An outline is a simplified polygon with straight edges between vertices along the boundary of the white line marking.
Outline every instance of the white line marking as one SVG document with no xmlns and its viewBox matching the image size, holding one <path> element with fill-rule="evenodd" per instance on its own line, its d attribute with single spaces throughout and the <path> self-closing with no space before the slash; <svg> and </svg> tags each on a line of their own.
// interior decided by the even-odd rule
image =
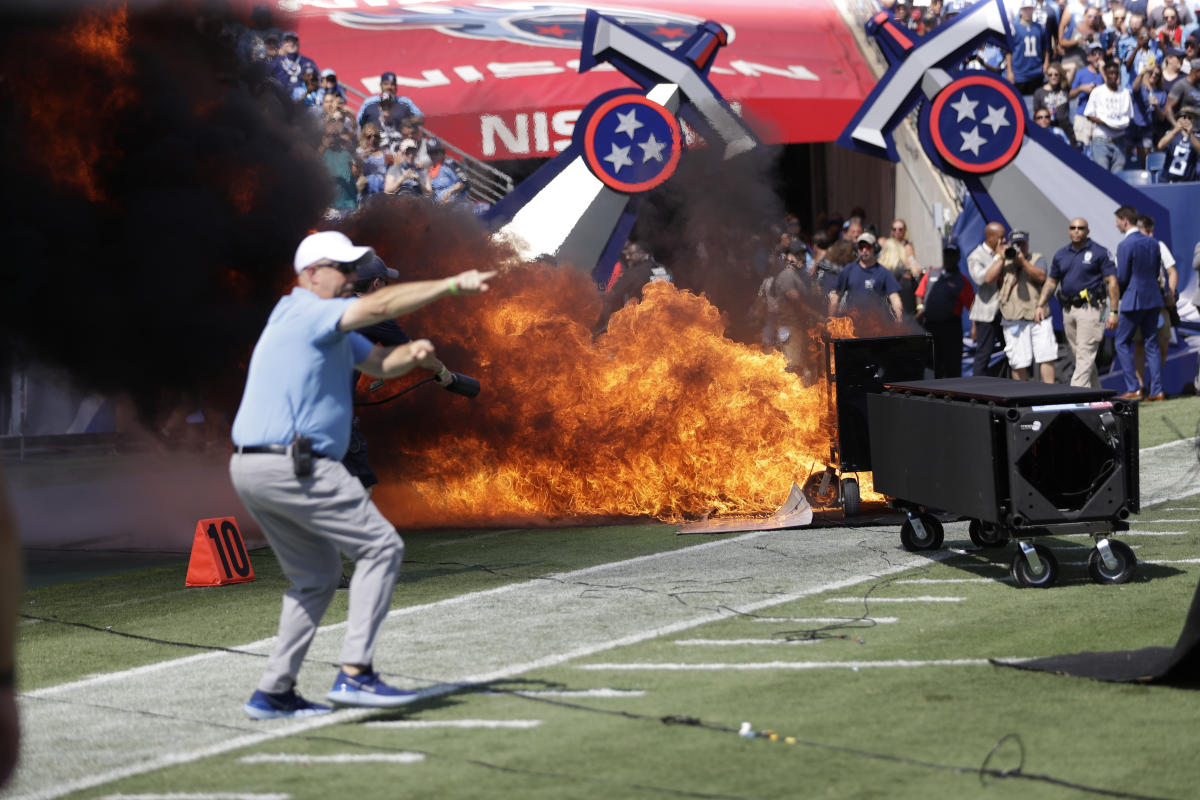
<svg viewBox="0 0 1200 800">
<path fill-rule="evenodd" d="M 314 755 L 279 753 L 263 753 L 248 755 L 237 759 L 239 763 L 248 764 L 281 763 L 296 764 L 351 764 L 374 763 L 409 764 L 423 762 L 426 756 L 421 753 L 402 752 L 398 753 L 350 754 Z"/>
<path fill-rule="evenodd" d="M 1138 524 L 1160 524 L 1191 523 L 1200 522 L 1200 518 L 1174 518 L 1170 519 L 1162 519 L 1158 520 L 1140 519 L 1137 520 Z"/>
<path fill-rule="evenodd" d="M 127 794 L 121 793 L 104 795 L 98 800 L 289 800 L 293 795 L 282 793 L 165 793 Z"/>
<path fill-rule="evenodd" d="M 782 638 L 778 639 L 754 638 L 744 638 L 742 639 L 696 639 L 678 640 L 673 643 L 679 646 L 731 646 L 754 645 L 798 645 L 815 644 L 820 640 L 814 639 L 790 640 Z"/>
<path fill-rule="evenodd" d="M 825 602 L 830 603 L 853 604 L 910 603 L 954 603 L 963 602 L 967 599 L 963 597 L 925 596 L 894 598 L 872 596 L 868 598 L 858 597 L 847 597 L 829 598 Z"/>
<path fill-rule="evenodd" d="M 1114 534 L 1114 536 L 1148 536 L 1152 537 L 1157 536 L 1184 536 L 1189 535 L 1193 532 L 1187 531 L 1155 531 L 1135 530 L 1131 530 Z"/>
<path fill-rule="evenodd" d="M 877 624 L 893 624 L 898 621 L 898 617 L 872 617 L 860 618 L 838 617 L 811 617 L 805 618 L 783 617 L 758 617 L 752 621 L 756 623 L 789 624 L 844 624 L 860 622 L 871 622 Z"/>
<path fill-rule="evenodd" d="M 1180 439 L 1161 444 L 1144 448 L 1140 448 L 1140 453 L 1147 453 L 1157 451 L 1161 449 L 1165 449 L 1178 447 L 1195 446 L 1200 443 L 1200 438 L 1196 437 Z"/>
<path fill-rule="evenodd" d="M 478 535 L 448 540 L 436 540 L 425 546 L 432 547 L 441 547 L 464 543 L 469 543 L 497 537 L 506 534 L 520 532 L 526 529 L 506 529 Z"/>
<path fill-rule="evenodd" d="M 988 578 L 956 578 L 938 579 L 923 578 L 919 579 L 896 580 L 892 583 L 897 584 L 930 585 L 945 584 L 995 583 L 995 580 Z"/>
<path fill-rule="evenodd" d="M 1141 564 L 1200 564 L 1200 558 L 1191 558 L 1189 559 L 1162 559 L 1144 560 L 1138 562 Z"/>
<path fill-rule="evenodd" d="M 542 720 L 504 720 L 462 719 L 460 720 L 413 720 L 373 721 L 364 723 L 364 727 L 394 729 L 424 729 L 443 728 L 466 729 L 531 729 L 542 725 Z"/>
<path fill-rule="evenodd" d="M 989 659 L 948 659 L 923 661 L 909 660 L 873 661 L 832 661 L 824 662 L 782 661 L 739 663 L 606 663 L 579 665 L 577 669 L 592 671 L 612 670 L 617 671 L 722 671 L 847 669 L 856 670 L 874 668 L 912 668 L 938 666 L 980 666 L 989 664 Z M 1020 659 L 1003 659 L 1008 660 L 1024 660 Z"/>
<path fill-rule="evenodd" d="M 516 691 L 512 694 L 527 697 L 550 697 L 573 698 L 611 698 L 642 697 L 647 693 L 643 690 L 622 690 L 606 688 L 578 690 L 552 690 Z M 495 694 L 504 694 L 504 692 L 491 692 Z"/>
</svg>

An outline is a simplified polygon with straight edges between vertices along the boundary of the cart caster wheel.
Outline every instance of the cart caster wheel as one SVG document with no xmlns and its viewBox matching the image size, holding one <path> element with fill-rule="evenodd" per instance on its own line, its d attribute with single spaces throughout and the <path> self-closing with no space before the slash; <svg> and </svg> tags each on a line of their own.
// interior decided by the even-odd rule
<svg viewBox="0 0 1200 800">
<path fill-rule="evenodd" d="M 1003 529 L 988 523 L 984 523 L 976 519 L 972 519 L 969 525 L 969 535 L 972 543 L 981 548 L 1001 548 L 1007 543 L 1008 535 Z"/>
<path fill-rule="evenodd" d="M 1055 583 L 1058 577 L 1059 569 L 1056 559 L 1048 548 L 1042 545 L 1032 545 L 1041 563 L 1039 572 L 1035 574 L 1022 549 L 1018 548 L 1010 567 L 1010 575 L 1020 588 L 1047 588 Z"/>
<path fill-rule="evenodd" d="M 844 516 L 849 517 L 858 515 L 860 508 L 860 496 L 859 485 L 857 479 L 848 477 L 842 480 L 841 485 L 842 501 L 842 505 Z"/>
<path fill-rule="evenodd" d="M 944 530 L 940 522 L 931 515 L 923 514 L 918 518 L 921 524 L 921 530 L 914 526 L 911 518 L 903 523 L 900 534 L 901 544 L 907 550 L 915 552 L 938 549 L 942 545 L 944 538 Z"/>
<path fill-rule="evenodd" d="M 1109 539 L 1108 544 L 1111 554 L 1118 563 L 1116 569 L 1111 569 L 1106 565 L 1098 548 L 1093 548 L 1089 554 L 1088 563 L 1089 575 L 1094 582 L 1100 584 L 1122 584 L 1128 582 L 1136 571 L 1137 563 L 1136 557 L 1129 546 L 1122 542 Z"/>
<path fill-rule="evenodd" d="M 811 504 L 816 507 L 828 508 L 834 505 L 838 496 L 837 478 L 827 470 L 810 475 L 803 485 L 802 491 Z M 823 488 L 822 483 L 828 481 Z"/>
</svg>

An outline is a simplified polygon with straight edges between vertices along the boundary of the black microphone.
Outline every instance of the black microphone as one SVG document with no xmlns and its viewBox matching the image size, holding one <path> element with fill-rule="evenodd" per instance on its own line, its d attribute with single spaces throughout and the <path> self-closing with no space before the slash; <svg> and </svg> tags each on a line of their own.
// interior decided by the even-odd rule
<svg viewBox="0 0 1200 800">
<path fill-rule="evenodd" d="M 480 393 L 481 385 L 479 381 L 469 376 L 452 371 L 447 370 L 451 377 L 451 381 L 442 387 L 446 390 L 468 398 L 474 398 Z"/>
</svg>

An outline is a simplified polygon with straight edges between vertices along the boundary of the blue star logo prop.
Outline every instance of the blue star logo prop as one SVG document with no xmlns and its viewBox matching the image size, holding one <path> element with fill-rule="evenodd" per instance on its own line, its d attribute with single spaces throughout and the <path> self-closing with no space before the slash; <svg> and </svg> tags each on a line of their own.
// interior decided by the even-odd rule
<svg viewBox="0 0 1200 800">
<path fill-rule="evenodd" d="M 583 132 L 582 147 L 585 160 L 592 172 L 607 186 L 620 192 L 637 193 L 647 191 L 663 183 L 675 172 L 682 150 L 681 131 L 674 114 L 641 94 L 622 91 L 612 95 L 604 96 L 594 110 L 585 112 L 575 129 Z"/>
<path fill-rule="evenodd" d="M 1019 151 L 1025 132 L 1025 118 L 1021 99 L 1009 84 L 985 74 L 966 73 L 959 75 L 923 107 L 920 121 L 923 140 L 929 145 L 928 150 L 943 171 L 963 175 L 983 175 L 997 171 L 1012 161 Z"/>
</svg>

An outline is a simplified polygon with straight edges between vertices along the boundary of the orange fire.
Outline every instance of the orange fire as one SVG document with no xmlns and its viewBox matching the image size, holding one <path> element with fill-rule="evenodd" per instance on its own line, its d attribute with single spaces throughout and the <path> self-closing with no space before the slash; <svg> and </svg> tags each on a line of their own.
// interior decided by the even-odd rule
<svg viewBox="0 0 1200 800">
<path fill-rule="evenodd" d="M 375 498 L 389 518 L 401 525 L 554 523 L 619 518 L 685 519 L 713 515 L 758 515 L 778 509 L 794 483 L 826 465 L 836 426 L 824 381 L 808 386 L 785 369 L 784 357 L 726 339 L 724 317 L 706 298 L 665 283 L 648 284 L 642 300 L 613 314 L 606 333 L 593 337 L 591 329 L 599 310 L 598 296 L 587 277 L 576 270 L 525 266 L 510 270 L 454 322 L 460 333 L 447 343 L 440 318 L 436 338 L 442 358 L 454 369 L 453 353 L 461 346 L 477 364 L 484 392 L 472 402 L 423 387 L 409 396 L 426 402 L 417 412 L 372 409 L 364 421 L 373 461 L 383 480 Z M 412 432 L 388 442 L 389 414 L 417 414 Z M 374 396 L 392 395 L 395 389 L 378 389 Z M 851 323 L 845 319 L 835 322 L 844 332 Z"/>
<path fill-rule="evenodd" d="M 66 31 L 53 35 L 31 37 L 23 54 L 9 53 L 4 59 L 22 62 L 19 69 L 5 68 L 7 72 L 21 77 L 11 82 L 27 114 L 28 141 L 40 143 L 29 151 L 47 173 L 95 202 L 106 199 L 99 173 L 103 160 L 115 151 L 105 123 L 113 114 L 131 105 L 137 97 L 127 84 L 132 71 L 127 52 L 129 42 L 128 9 L 123 5 L 110 10 L 83 7 L 75 24 Z"/>
</svg>

